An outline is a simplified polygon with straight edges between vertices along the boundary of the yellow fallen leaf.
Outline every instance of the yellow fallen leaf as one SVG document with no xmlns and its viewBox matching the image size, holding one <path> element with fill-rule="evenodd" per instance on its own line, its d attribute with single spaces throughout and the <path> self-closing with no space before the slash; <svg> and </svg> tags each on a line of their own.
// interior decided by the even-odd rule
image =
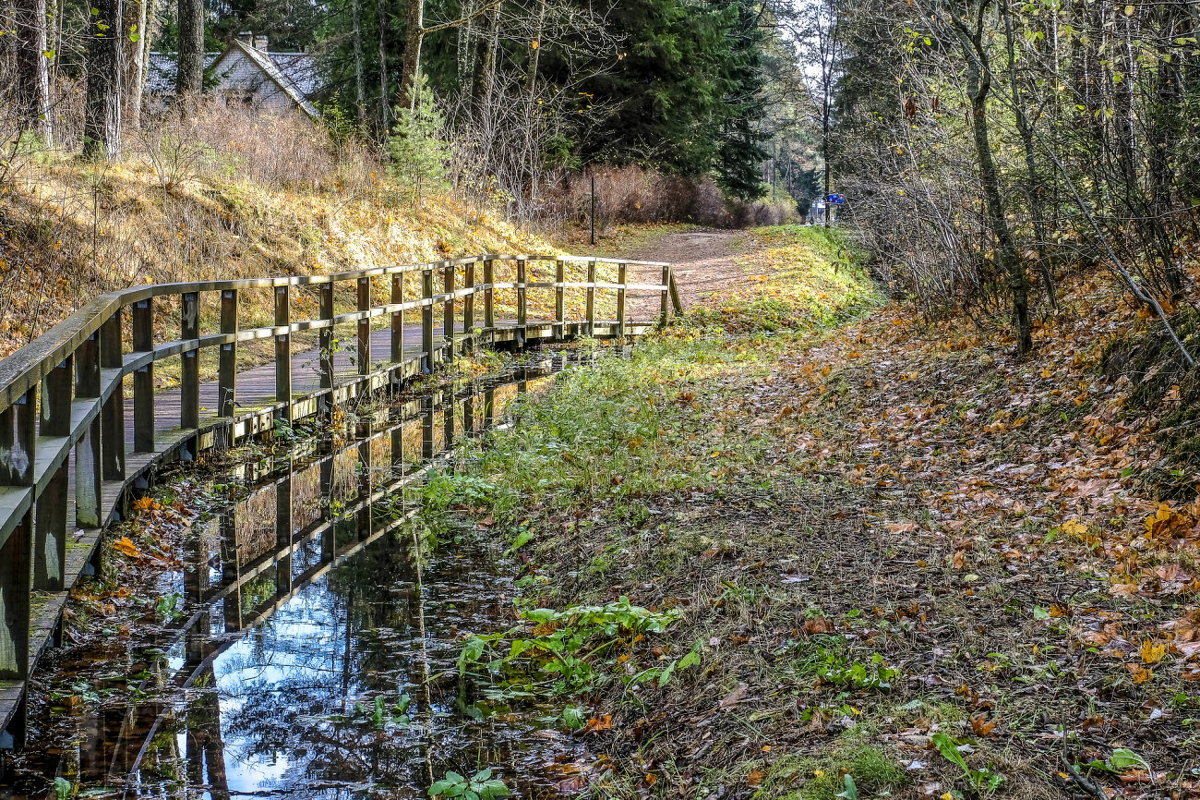
<svg viewBox="0 0 1200 800">
<path fill-rule="evenodd" d="M 127 537 L 121 537 L 113 542 L 113 548 L 125 555 L 131 558 L 138 558 L 142 557 L 142 551 Z"/>
<path fill-rule="evenodd" d="M 1150 640 L 1145 640 L 1142 644 L 1140 650 L 1140 655 L 1143 662 L 1147 664 L 1155 664 L 1162 660 L 1167 651 L 1167 646 L 1162 643 L 1157 643 Z"/>
</svg>

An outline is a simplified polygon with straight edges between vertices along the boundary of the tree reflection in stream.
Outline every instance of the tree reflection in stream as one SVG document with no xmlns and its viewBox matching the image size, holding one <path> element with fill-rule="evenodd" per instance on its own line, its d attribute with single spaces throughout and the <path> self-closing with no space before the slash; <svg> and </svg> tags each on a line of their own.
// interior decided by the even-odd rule
<svg viewBox="0 0 1200 800">
<path fill-rule="evenodd" d="M 493 767 L 520 797 L 558 798 L 554 765 L 578 761 L 585 754 L 575 740 L 554 730 L 554 711 L 534 709 L 478 720 L 465 713 L 455 663 L 464 633 L 504 625 L 511 620 L 511 584 L 497 567 L 503 545 L 471 540 L 426 552 L 416 524 L 405 522 L 387 485 L 457 438 L 490 425 L 511 398 L 547 380 L 567 362 L 560 356 L 520 368 L 509 381 L 427 398 L 414 416 L 394 413 L 382 424 L 364 426 L 358 439 L 286 461 L 287 467 L 253 483 L 249 493 L 208 526 L 198 526 L 188 569 L 162 577 L 163 592 L 178 591 L 187 599 L 184 625 L 165 635 L 161 648 L 146 652 L 140 689 L 75 718 L 75 740 L 45 768 L 46 777 L 65 776 L 80 790 L 110 787 L 124 795 L 179 798 L 293 795 L 308 797 L 425 797 L 427 786 L 450 770 L 462 773 Z"/>
</svg>

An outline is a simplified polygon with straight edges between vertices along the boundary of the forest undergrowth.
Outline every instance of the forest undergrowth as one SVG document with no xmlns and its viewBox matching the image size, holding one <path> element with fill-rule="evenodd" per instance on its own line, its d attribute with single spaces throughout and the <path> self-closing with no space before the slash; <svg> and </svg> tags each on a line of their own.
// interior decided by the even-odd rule
<svg viewBox="0 0 1200 800">
<path fill-rule="evenodd" d="M 1012 341 L 959 320 L 929 323 L 898 302 L 879 306 L 867 276 L 816 229 L 759 229 L 741 265 L 758 299 L 714 298 L 622 359 L 568 374 L 550 394 L 521 407 L 514 428 L 495 433 L 446 480 L 469 488 L 456 524 L 507 540 L 523 562 L 514 628 L 464 635 L 463 674 L 493 698 L 532 692 L 560 697 L 565 719 L 600 757 L 563 786 L 593 797 L 853 798 L 862 797 L 1193 797 L 1200 791 L 1200 503 L 1195 498 L 1195 464 L 1181 459 L 1161 430 L 1187 396 L 1172 356 L 1149 346 L 1158 336 L 1109 279 L 1095 274 L 1068 287 L 1059 314 L 1038 323 L 1036 353 L 1016 359 Z M 1138 389 L 1154 383 L 1159 401 L 1137 404 Z M 794 308 L 796 325 L 781 325 L 778 304 Z"/>
</svg>

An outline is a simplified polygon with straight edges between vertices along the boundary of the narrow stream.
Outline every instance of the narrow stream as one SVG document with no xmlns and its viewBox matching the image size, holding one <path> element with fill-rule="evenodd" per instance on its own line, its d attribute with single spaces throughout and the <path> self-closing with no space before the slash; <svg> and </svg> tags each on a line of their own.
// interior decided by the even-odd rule
<svg viewBox="0 0 1200 800">
<path fill-rule="evenodd" d="M 519 798 L 563 798 L 587 755 L 576 740 L 555 728 L 556 709 L 523 709 L 478 719 L 464 703 L 455 664 L 464 633 L 512 623 L 510 569 L 502 569 L 504 544 L 472 539 L 431 548 L 425 544 L 412 495 L 402 490 L 458 442 L 504 420 L 505 407 L 522 394 L 544 388 L 562 368 L 596 358 L 585 353 L 532 354 L 494 378 L 449 387 L 357 417 L 348 436 L 301 441 L 289 451 L 239 468 L 213 483 L 240 484 L 248 489 L 192 529 L 185 563 L 160 575 L 158 593 L 182 609 L 178 619 L 164 627 L 154 646 L 136 653 L 132 680 L 125 651 L 113 680 L 136 688 L 105 700 L 102 679 L 88 689 L 100 695 L 85 703 L 32 703 L 31 708 L 52 718 L 31 720 L 48 740 L 24 756 L 24 778 L 8 791 L 10 797 L 53 797 L 56 777 L 59 796 L 223 798 L 273 796 L 426 798 L 428 787 L 451 770 L 465 775 L 490 767 Z M 91 653 L 93 674 L 106 654 Z"/>
</svg>

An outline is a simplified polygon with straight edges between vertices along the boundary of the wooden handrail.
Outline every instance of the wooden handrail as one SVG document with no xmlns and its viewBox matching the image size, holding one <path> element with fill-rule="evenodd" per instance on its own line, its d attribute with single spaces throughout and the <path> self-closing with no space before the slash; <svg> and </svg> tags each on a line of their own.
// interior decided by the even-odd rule
<svg viewBox="0 0 1200 800">
<path fill-rule="evenodd" d="M 131 487 L 144 488 L 157 465 L 273 430 L 276 424 L 325 413 L 361 395 L 394 386 L 478 344 L 560 341 L 581 336 L 614 337 L 642 332 L 683 310 L 669 264 L 588 257 L 495 254 L 318 275 L 169 283 L 141 286 L 96 297 L 58 325 L 0 362 L 0 747 L 23 736 L 20 696 L 74 581 L 93 561 L 102 527 L 125 510 Z M 270 400 L 252 409 L 239 404 L 238 345 L 260 339 L 273 339 L 276 372 Z M 308 331 L 319 333 L 317 390 L 293 393 L 294 334 Z M 178 415 L 165 420 L 154 387 L 155 364 L 171 357 L 181 357 Z M 254 289 L 272 290 L 273 324 L 241 328 L 238 311 L 241 292 Z M 202 419 L 199 353 L 211 347 L 219 352 L 216 406 Z M 352 376 L 339 375 L 335 362 L 335 326 L 355 323 L 356 366 Z M 638 291 L 662 295 L 660 314 L 656 320 L 626 320 L 626 293 Z M 556 319 L 545 323 L 529 320 L 529 292 L 552 290 Z M 220 296 L 220 332 L 203 334 L 199 324 L 202 295 Z M 296 288 L 317 289 L 320 311 L 313 319 L 296 318 Z M 155 341 L 155 323 L 173 303 L 177 310 L 179 339 Z M 421 311 L 421 343 L 417 353 L 405 353 L 405 313 Z M 563 294 L 581 289 L 587 298 L 585 319 L 567 321 Z M 596 291 L 616 292 L 618 320 L 597 321 Z M 497 289 L 515 294 L 516 321 L 497 322 L 495 309 Z M 372 320 L 389 317 L 390 347 L 372 352 Z M 335 287 L 354 283 L 354 311 L 335 313 Z M 552 263 L 555 281 L 529 280 L 531 264 Z M 631 265 L 648 275 L 661 269 L 662 283 L 628 282 Z M 567 280 L 563 264 L 585 264 L 587 280 Z M 597 264 L 617 265 L 618 282 L 598 279 Z M 50 602 L 40 603 L 35 627 L 31 591 L 50 591 Z M 132 376 L 132 415 L 127 418 L 125 378 Z M 383 290 L 388 276 L 387 302 L 374 303 L 373 288 Z M 501 263 L 514 280 L 501 282 L 495 275 Z M 442 317 L 442 337 L 434 338 L 435 317 Z M 482 297 L 482 326 L 477 321 L 476 295 Z M 125 321 L 132 320 L 132 337 L 126 340 Z M 476 282 L 476 264 L 483 264 L 482 281 Z M 409 285 L 420 296 L 404 297 Z M 408 274 L 422 277 L 406 286 Z"/>
</svg>

